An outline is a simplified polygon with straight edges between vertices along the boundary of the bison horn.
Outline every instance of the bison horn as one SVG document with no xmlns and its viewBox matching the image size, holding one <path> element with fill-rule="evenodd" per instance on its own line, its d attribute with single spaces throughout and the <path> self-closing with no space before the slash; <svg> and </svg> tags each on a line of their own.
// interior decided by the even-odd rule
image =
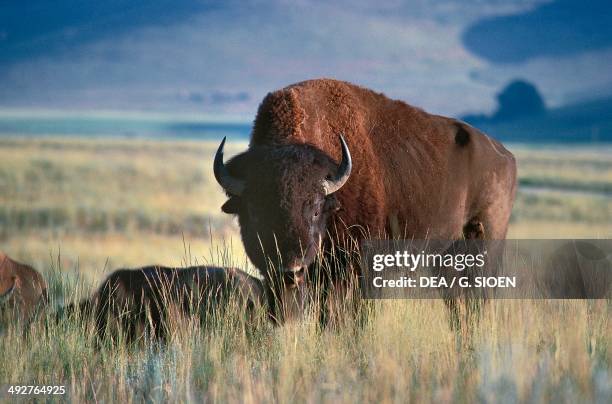
<svg viewBox="0 0 612 404">
<path fill-rule="evenodd" d="M 327 180 L 323 180 L 323 187 L 326 195 L 332 194 L 340 189 L 348 180 L 351 173 L 352 165 L 352 161 L 350 152 L 346 143 L 342 135 L 340 135 L 340 140 L 342 148 L 342 159 L 337 172 L 334 178 Z"/>
<path fill-rule="evenodd" d="M 223 153 L 226 137 L 224 137 L 216 153 L 214 160 L 214 175 L 217 181 L 228 194 L 235 196 L 240 196 L 244 190 L 245 185 L 244 181 L 231 176 L 224 164 L 223 159 Z"/>
</svg>

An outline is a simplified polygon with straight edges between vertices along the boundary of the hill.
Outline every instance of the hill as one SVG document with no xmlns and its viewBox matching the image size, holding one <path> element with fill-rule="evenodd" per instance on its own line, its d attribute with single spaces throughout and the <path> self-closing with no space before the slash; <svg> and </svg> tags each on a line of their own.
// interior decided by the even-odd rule
<svg viewBox="0 0 612 404">
<path fill-rule="evenodd" d="M 510 142 L 535 142 L 549 143 L 553 142 L 572 143 L 599 142 L 612 142 L 612 97 L 603 99 L 574 104 L 548 110 L 545 114 L 514 119 L 501 122 L 496 122 L 473 115 L 463 117 L 464 120 L 501 141 Z"/>
</svg>

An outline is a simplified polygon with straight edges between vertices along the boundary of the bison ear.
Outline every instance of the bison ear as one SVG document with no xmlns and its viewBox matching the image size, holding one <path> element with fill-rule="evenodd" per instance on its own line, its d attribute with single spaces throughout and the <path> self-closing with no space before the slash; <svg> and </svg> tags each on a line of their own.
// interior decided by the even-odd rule
<svg viewBox="0 0 612 404">
<path fill-rule="evenodd" d="M 229 214 L 236 214 L 238 213 L 240 208 L 241 202 L 240 198 L 235 196 L 231 196 L 222 206 L 221 209 L 224 213 Z"/>
</svg>

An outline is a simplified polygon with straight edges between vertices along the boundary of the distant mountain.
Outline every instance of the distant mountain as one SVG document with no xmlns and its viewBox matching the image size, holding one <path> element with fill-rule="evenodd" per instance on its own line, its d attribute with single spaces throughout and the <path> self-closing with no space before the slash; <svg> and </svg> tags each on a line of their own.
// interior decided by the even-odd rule
<svg viewBox="0 0 612 404">
<path fill-rule="evenodd" d="M 543 115 L 547 112 L 545 103 L 536 86 L 530 82 L 520 79 L 516 79 L 511 82 L 496 96 L 498 104 L 498 109 L 490 116 L 482 114 L 464 116 L 463 119 L 475 125 L 492 123 L 493 124 L 506 122 L 522 118 L 539 116 Z"/>
<path fill-rule="evenodd" d="M 548 110 L 547 114 L 521 118 L 503 122 L 494 122 L 483 120 L 475 120 L 466 115 L 465 120 L 495 138 L 509 142 L 564 142 L 573 143 L 596 142 L 612 142 L 612 97 L 603 99 L 574 104 Z"/>
</svg>

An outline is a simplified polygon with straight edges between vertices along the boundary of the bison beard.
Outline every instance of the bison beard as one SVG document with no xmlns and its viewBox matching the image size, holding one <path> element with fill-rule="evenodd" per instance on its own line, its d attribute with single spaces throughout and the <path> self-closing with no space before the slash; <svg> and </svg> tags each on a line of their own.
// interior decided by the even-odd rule
<svg viewBox="0 0 612 404">
<path fill-rule="evenodd" d="M 513 155 L 496 141 L 464 123 L 451 118 L 434 115 L 353 84 L 329 79 L 318 79 L 295 84 L 267 95 L 260 105 L 254 125 L 248 150 L 231 159 L 225 166 L 222 161 L 222 144 L 215 160 L 215 176 L 230 198 L 221 210 L 238 216 L 243 243 L 248 256 L 265 278 L 269 296 L 284 284 L 287 272 L 306 273 L 306 279 L 314 279 L 318 265 L 314 265 L 317 255 L 336 264 L 328 266 L 323 287 L 324 297 L 359 274 L 358 266 L 347 255 L 332 252 L 337 246 L 357 248 L 364 238 L 385 238 L 391 235 L 402 238 L 455 240 L 476 235 L 490 239 L 505 239 L 516 186 L 516 165 Z M 330 195 L 323 184 L 341 174 L 344 151 L 337 136 L 343 133 L 353 162 L 351 175 L 342 187 L 336 187 Z"/>
</svg>

